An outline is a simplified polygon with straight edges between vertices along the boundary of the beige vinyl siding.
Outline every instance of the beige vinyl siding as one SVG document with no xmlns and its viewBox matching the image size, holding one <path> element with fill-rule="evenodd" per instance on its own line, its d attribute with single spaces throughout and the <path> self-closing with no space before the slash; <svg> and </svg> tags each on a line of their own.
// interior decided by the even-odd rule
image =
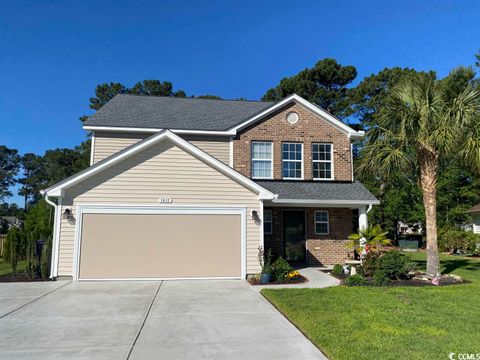
<svg viewBox="0 0 480 360">
<path fill-rule="evenodd" d="M 159 198 L 173 198 L 173 205 L 239 206 L 247 208 L 247 273 L 256 273 L 260 270 L 257 258 L 258 246 L 260 246 L 262 226 L 250 218 L 252 210 L 260 211 L 260 203 L 257 195 L 178 147 L 169 141 L 164 141 L 153 146 L 66 190 L 62 211 L 66 208 L 71 208 L 75 218 L 75 207 L 79 204 L 130 204 L 159 205 Z M 72 276 L 75 224 L 62 219 L 60 232 L 59 261 L 59 275 Z"/>
<path fill-rule="evenodd" d="M 93 153 L 93 163 L 96 163 L 113 154 L 151 135 L 146 133 L 124 133 L 102 132 L 95 132 L 94 135 L 95 137 Z"/>
<path fill-rule="evenodd" d="M 126 133 L 104 132 L 95 132 L 93 163 L 100 161 L 109 156 L 153 134 L 149 133 Z M 209 136 L 199 135 L 180 136 L 202 150 L 228 165 L 229 165 L 230 153 L 230 138 L 228 137 Z"/>
</svg>

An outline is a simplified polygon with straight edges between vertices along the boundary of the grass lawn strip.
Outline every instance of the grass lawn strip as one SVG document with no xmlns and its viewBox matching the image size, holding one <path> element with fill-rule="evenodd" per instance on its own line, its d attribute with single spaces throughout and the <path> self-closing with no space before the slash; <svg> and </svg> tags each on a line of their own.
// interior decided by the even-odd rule
<svg viewBox="0 0 480 360">
<path fill-rule="evenodd" d="M 447 359 L 449 353 L 480 353 L 479 331 L 480 327 L 480 318 L 478 314 L 478 304 L 480 304 L 480 260 L 453 256 L 441 256 L 442 273 L 455 273 L 472 282 L 462 285 L 439 287 L 347 287 L 343 286 L 323 289 L 264 289 L 260 292 L 307 336 L 331 359 Z M 420 269 L 425 268 L 425 253 L 411 254 L 413 261 L 417 262 Z"/>
</svg>

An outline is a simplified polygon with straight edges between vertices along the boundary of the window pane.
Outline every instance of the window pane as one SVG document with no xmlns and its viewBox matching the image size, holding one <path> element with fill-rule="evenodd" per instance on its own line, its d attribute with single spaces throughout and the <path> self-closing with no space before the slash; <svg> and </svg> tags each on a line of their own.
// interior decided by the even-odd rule
<svg viewBox="0 0 480 360">
<path fill-rule="evenodd" d="M 314 162 L 313 165 L 313 177 L 316 179 L 331 179 L 332 177 L 331 167 L 331 163 L 327 162 Z"/>
<path fill-rule="evenodd" d="M 284 178 L 302 178 L 302 143 L 282 143 L 282 153 L 283 167 L 282 172 Z"/>
<path fill-rule="evenodd" d="M 272 220 L 272 211 L 270 210 L 265 210 L 264 213 L 264 221 L 266 221 L 271 222 Z"/>
<path fill-rule="evenodd" d="M 312 156 L 314 161 L 319 161 L 317 160 L 324 161 L 331 161 L 331 144 L 313 144 L 312 147 Z"/>
<path fill-rule="evenodd" d="M 252 159 L 262 159 L 266 160 L 266 159 L 270 160 L 272 157 L 272 143 L 264 142 L 252 142 Z"/>
<path fill-rule="evenodd" d="M 252 163 L 252 177 L 261 178 L 270 178 L 271 176 L 271 168 L 272 164 L 270 160 L 254 160 Z"/>
<path fill-rule="evenodd" d="M 324 234 L 328 233 L 328 227 L 327 223 L 317 223 L 315 224 L 316 228 L 316 232 L 317 234 L 321 234 L 324 233 Z"/>
<path fill-rule="evenodd" d="M 297 160 L 301 161 L 302 159 L 302 144 L 298 143 L 283 143 L 282 146 L 282 159 L 285 160 Z"/>
<path fill-rule="evenodd" d="M 315 220 L 318 222 L 327 222 L 328 220 L 328 213 L 324 211 L 319 211 L 315 212 Z"/>
<path fill-rule="evenodd" d="M 269 222 L 270 223 L 264 222 L 264 233 L 269 234 L 273 233 L 272 232 L 272 224 L 273 223 Z"/>
<path fill-rule="evenodd" d="M 288 161 L 283 163 L 283 177 L 288 178 L 301 178 L 301 162 Z"/>
<path fill-rule="evenodd" d="M 270 210 L 264 210 L 264 222 L 263 220 L 264 226 L 264 233 L 271 234 L 273 226 L 272 225 L 272 211 Z"/>
</svg>

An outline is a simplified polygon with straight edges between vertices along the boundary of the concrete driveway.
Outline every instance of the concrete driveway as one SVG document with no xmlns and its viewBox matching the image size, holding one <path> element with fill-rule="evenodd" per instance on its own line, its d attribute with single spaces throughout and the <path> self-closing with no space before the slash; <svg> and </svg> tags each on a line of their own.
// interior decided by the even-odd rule
<svg viewBox="0 0 480 360">
<path fill-rule="evenodd" d="M 263 359 L 326 359 L 319 350 L 265 300 L 244 281 L 204 281 L 129 282 L 86 282 L 0 283 L 0 359 Z"/>
</svg>

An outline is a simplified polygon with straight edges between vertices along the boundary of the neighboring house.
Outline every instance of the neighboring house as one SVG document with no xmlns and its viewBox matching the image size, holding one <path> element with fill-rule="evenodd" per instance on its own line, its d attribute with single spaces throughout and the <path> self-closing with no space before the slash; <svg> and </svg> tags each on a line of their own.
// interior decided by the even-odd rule
<svg viewBox="0 0 480 360">
<path fill-rule="evenodd" d="M 363 136 L 328 113 L 295 94 L 276 103 L 249 101 L 212 100 L 185 98 L 117 95 L 84 123 L 84 129 L 92 133 L 91 167 L 45 190 L 46 200 L 56 207 L 52 267 L 52 277 L 72 275 L 74 280 L 83 279 L 242 278 L 261 271 L 257 257 L 259 245 L 293 263 L 309 265 L 329 265 L 347 260 L 346 237 L 358 226 L 367 227 L 367 210 L 379 201 L 358 182 L 353 180 L 352 143 Z"/>
<path fill-rule="evenodd" d="M 7 231 L 12 227 L 20 228 L 22 225 L 22 220 L 21 220 L 14 216 L 0 216 L 0 227 L 6 226 Z"/>
<path fill-rule="evenodd" d="M 419 222 L 411 224 L 405 223 L 407 222 L 398 221 L 397 226 L 397 234 L 400 235 L 413 235 L 411 234 L 417 235 L 421 235 L 423 232 L 422 224 Z"/>
<path fill-rule="evenodd" d="M 466 213 L 468 213 L 472 218 L 472 222 L 467 227 L 477 234 L 480 234 L 480 204 L 478 204 L 473 207 L 467 210 Z"/>
</svg>

